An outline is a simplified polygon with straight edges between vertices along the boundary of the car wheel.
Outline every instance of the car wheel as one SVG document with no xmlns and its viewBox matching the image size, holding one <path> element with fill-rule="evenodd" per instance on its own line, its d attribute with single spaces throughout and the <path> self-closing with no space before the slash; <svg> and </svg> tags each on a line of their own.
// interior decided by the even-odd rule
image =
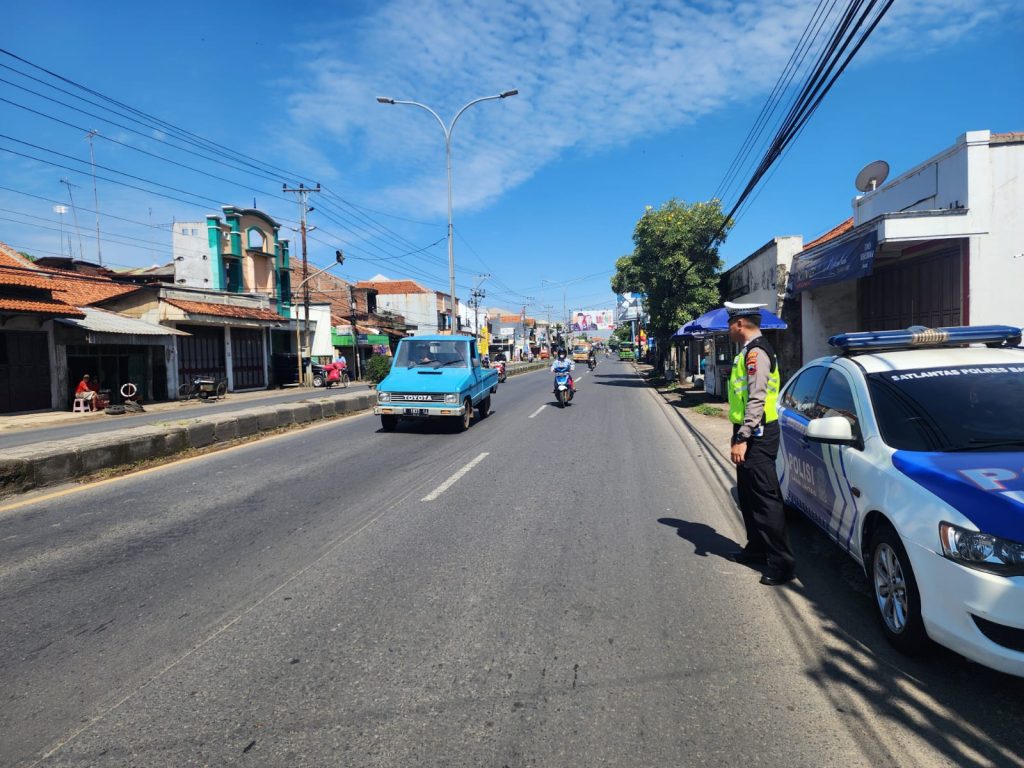
<svg viewBox="0 0 1024 768">
<path fill-rule="evenodd" d="M 882 523 L 873 536 L 870 550 L 869 571 L 876 606 L 883 631 L 891 644 L 903 653 L 914 654 L 923 650 L 928 641 L 921 614 L 920 596 L 909 558 L 897 532 L 889 523 Z"/>
<path fill-rule="evenodd" d="M 460 432 L 468 430 L 470 427 L 472 422 L 473 408 L 471 400 L 467 398 L 463 402 L 464 408 L 464 412 L 460 418 L 458 426 Z"/>
<path fill-rule="evenodd" d="M 481 401 L 478 406 L 478 410 L 480 419 L 484 419 L 488 416 L 490 411 L 491 400 L 489 395 Z"/>
<path fill-rule="evenodd" d="M 381 415 L 381 427 L 384 432 L 392 432 L 396 429 L 398 421 L 398 417 L 391 415 Z"/>
<path fill-rule="evenodd" d="M 326 382 L 323 376 L 319 374 L 314 375 L 312 382 L 314 387 L 320 388 L 324 386 Z"/>
</svg>

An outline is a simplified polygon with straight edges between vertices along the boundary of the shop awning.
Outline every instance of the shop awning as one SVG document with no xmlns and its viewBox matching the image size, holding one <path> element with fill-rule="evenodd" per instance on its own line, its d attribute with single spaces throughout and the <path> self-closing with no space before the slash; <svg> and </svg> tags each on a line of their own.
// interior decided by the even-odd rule
<svg viewBox="0 0 1024 768">
<path fill-rule="evenodd" d="M 389 345 L 390 341 L 389 336 L 382 334 L 365 334 L 361 333 L 357 335 L 358 343 L 361 346 L 366 346 Z M 353 345 L 353 339 L 352 334 L 344 334 L 332 333 L 332 345 L 340 347 Z"/>
<path fill-rule="evenodd" d="M 160 325 L 101 309 L 90 307 L 85 307 L 80 310 L 85 314 L 85 318 L 57 318 L 57 322 L 80 329 L 93 334 L 108 334 L 142 336 L 187 336 L 191 334 L 166 326 Z"/>
<path fill-rule="evenodd" d="M 871 274 L 878 241 L 877 229 L 872 225 L 870 229 L 823 248 L 801 253 L 794 258 L 791 270 L 793 289 L 798 292 L 829 284 L 854 280 Z"/>
</svg>

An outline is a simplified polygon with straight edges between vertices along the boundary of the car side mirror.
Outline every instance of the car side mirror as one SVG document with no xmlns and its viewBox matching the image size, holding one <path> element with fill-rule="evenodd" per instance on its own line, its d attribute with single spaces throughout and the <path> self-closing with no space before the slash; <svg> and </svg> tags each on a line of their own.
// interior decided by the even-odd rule
<svg viewBox="0 0 1024 768">
<path fill-rule="evenodd" d="M 855 445 L 859 443 L 859 439 L 854 434 L 849 421 L 841 416 L 832 416 L 813 419 L 808 423 L 805 435 L 806 439 L 810 441 L 828 444 L 845 445 Z"/>
</svg>

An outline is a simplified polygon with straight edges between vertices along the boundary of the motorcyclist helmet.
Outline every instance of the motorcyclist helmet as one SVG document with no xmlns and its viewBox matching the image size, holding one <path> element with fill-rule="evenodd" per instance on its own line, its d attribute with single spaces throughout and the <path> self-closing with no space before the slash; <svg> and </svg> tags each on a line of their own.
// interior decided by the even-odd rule
<svg viewBox="0 0 1024 768">
<path fill-rule="evenodd" d="M 557 353 L 558 357 L 560 360 L 564 360 L 566 357 L 566 350 L 561 348 L 560 348 Z"/>
</svg>

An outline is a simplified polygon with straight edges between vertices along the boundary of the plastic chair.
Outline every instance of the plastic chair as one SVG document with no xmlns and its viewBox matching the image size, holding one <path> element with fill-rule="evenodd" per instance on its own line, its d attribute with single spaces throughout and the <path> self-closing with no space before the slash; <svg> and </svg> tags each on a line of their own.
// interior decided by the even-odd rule
<svg viewBox="0 0 1024 768">
<path fill-rule="evenodd" d="M 73 413 L 85 413 L 90 411 L 89 404 L 86 400 L 79 398 L 75 398 L 73 404 Z"/>
</svg>

